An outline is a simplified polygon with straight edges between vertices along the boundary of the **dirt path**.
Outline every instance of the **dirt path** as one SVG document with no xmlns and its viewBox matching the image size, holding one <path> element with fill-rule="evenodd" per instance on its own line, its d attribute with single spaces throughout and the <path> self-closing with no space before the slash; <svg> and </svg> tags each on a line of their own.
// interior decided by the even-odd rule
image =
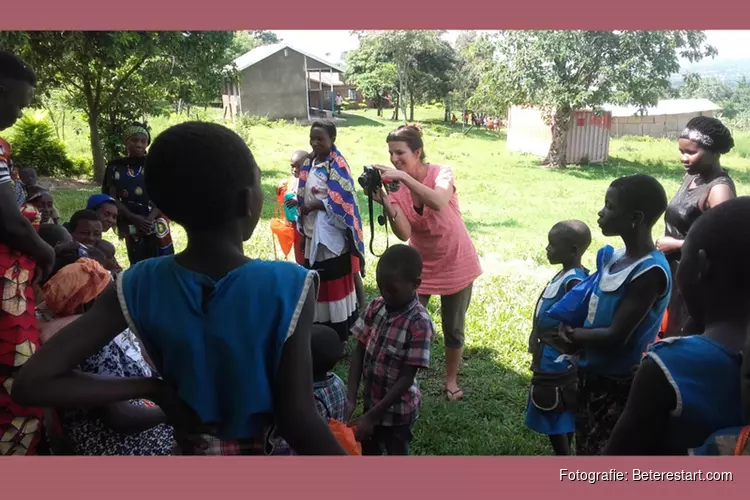
<svg viewBox="0 0 750 500">
<path fill-rule="evenodd" d="M 51 178 L 43 177 L 39 179 L 39 185 L 51 191 L 58 189 L 89 189 L 97 187 L 98 184 L 90 180 L 80 179 L 58 178 Z"/>
</svg>

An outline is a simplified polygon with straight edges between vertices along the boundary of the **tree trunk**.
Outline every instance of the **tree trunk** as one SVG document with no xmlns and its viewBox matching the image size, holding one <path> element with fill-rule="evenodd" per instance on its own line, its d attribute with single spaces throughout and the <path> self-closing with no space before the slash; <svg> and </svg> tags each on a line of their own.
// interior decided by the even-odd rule
<svg viewBox="0 0 750 500">
<path fill-rule="evenodd" d="M 393 113 L 392 116 L 392 120 L 399 120 L 399 116 L 400 102 L 401 100 L 400 95 L 397 95 Z"/>
<path fill-rule="evenodd" d="M 103 178 L 106 165 L 102 146 L 99 135 L 99 130 L 97 125 L 98 119 L 98 110 L 88 110 L 88 122 L 89 126 L 91 147 L 93 159 L 94 181 L 100 183 Z"/>
<path fill-rule="evenodd" d="M 565 168 L 567 165 L 567 140 L 568 132 L 572 115 L 572 109 L 566 105 L 557 109 L 554 115 L 552 126 L 552 142 L 546 158 L 543 164 L 551 168 Z"/>
<path fill-rule="evenodd" d="M 413 122 L 414 120 L 414 107 L 415 107 L 413 95 L 410 95 L 409 110 L 410 111 L 409 116 L 409 121 Z"/>
</svg>

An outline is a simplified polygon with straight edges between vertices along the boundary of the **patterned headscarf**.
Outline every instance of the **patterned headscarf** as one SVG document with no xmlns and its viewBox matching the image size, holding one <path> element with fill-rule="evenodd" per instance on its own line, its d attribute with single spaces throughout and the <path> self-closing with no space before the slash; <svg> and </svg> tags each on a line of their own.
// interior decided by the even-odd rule
<svg viewBox="0 0 750 500">
<path fill-rule="evenodd" d="M 81 306 L 91 302 L 102 293 L 112 280 L 111 274 L 107 271 L 96 261 L 88 258 L 80 258 L 79 260 L 60 269 L 43 287 L 46 308 L 57 317 L 63 317 L 76 314 Z"/>
<path fill-rule="evenodd" d="M 127 128 L 124 133 L 124 141 L 126 142 L 131 136 L 139 134 L 145 135 L 147 138 L 147 142 L 150 143 L 150 135 L 147 129 L 141 126 L 137 125 L 132 125 Z"/>
</svg>

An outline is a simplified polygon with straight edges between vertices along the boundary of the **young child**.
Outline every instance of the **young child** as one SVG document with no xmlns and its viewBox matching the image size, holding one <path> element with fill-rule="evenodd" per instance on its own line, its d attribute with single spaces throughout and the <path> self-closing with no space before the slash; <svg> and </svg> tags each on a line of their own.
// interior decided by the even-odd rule
<svg viewBox="0 0 750 500">
<path fill-rule="evenodd" d="M 19 178 L 26 192 L 27 200 L 32 194 L 41 190 L 46 191 L 38 185 L 38 175 L 37 170 L 33 167 L 22 167 L 19 171 Z M 52 195 L 48 192 L 51 203 L 49 210 L 49 218 L 52 224 L 59 224 L 60 217 L 52 199 Z"/>
<path fill-rule="evenodd" d="M 561 327 L 560 336 L 580 351 L 575 442 L 577 455 L 600 455 L 625 405 L 635 371 L 648 345 L 655 340 L 671 293 L 671 275 L 669 266 L 664 255 L 656 250 L 652 235 L 652 227 L 665 211 L 667 204 L 666 192 L 657 180 L 647 175 L 635 175 L 616 179 L 606 193 L 604 206 L 599 213 L 598 223 L 605 236 L 621 238 L 625 247 L 604 258 L 588 302 L 588 315 L 582 328 Z M 600 250 L 599 255 L 607 255 L 608 246 Z"/>
<path fill-rule="evenodd" d="M 332 370 L 344 356 L 344 347 L 335 331 L 331 328 L 321 325 L 314 325 L 312 331 L 312 341 L 311 346 L 313 369 L 314 395 L 316 403 L 316 408 L 320 416 L 326 421 L 330 419 L 345 422 L 346 416 L 347 389 L 343 381 Z"/>
<path fill-rule="evenodd" d="M 105 233 L 117 225 L 118 210 L 116 202 L 110 195 L 103 194 L 95 194 L 88 197 L 86 209 L 96 212 L 102 224 L 102 231 Z"/>
<path fill-rule="evenodd" d="M 318 414 L 327 422 L 332 419 L 341 422 L 346 422 L 346 413 L 347 390 L 343 381 L 332 371 L 336 365 L 344 357 L 344 347 L 337 334 L 332 328 L 322 325 L 313 325 L 311 335 L 311 345 L 314 391 L 315 404 Z M 293 454 L 286 443 L 281 443 L 278 447 L 278 454 L 285 455 Z"/>
<path fill-rule="evenodd" d="M 34 206 L 39 211 L 41 218 L 41 224 L 59 224 L 59 217 L 56 221 L 54 213 L 54 201 L 50 192 L 38 186 L 32 186 L 27 189 L 27 194 L 26 203 Z"/>
<path fill-rule="evenodd" d="M 102 253 L 104 260 L 103 265 L 105 269 L 115 274 L 118 274 L 123 271 L 116 258 L 116 248 L 112 243 L 106 240 L 102 239 L 94 246 Z"/>
<path fill-rule="evenodd" d="M 102 224 L 97 214 L 90 210 L 79 210 L 73 214 L 67 228 L 71 235 L 74 241 L 78 242 L 84 245 L 96 246 L 102 240 Z"/>
<path fill-rule="evenodd" d="M 581 264 L 581 258 L 591 243 L 591 232 L 586 224 L 576 219 L 556 223 L 548 234 L 547 258 L 551 264 L 563 267 L 546 286 L 536 305 L 529 348 L 533 356 L 531 369 L 533 373 L 525 423 L 531 430 L 549 436 L 550 442 L 556 455 L 570 455 L 570 446 L 575 429 L 575 401 L 577 370 L 567 355 L 570 348 L 556 336 L 560 323 L 545 316 L 546 312 L 576 285 L 589 275 Z"/>
<path fill-rule="evenodd" d="M 282 195 L 284 202 L 286 215 L 288 220 L 296 223 L 298 216 L 298 203 L 296 198 L 298 186 L 300 171 L 305 161 L 309 157 L 309 153 L 303 150 L 297 150 L 292 155 L 290 161 L 290 178 L 281 182 L 276 190 Z M 297 229 L 295 223 L 295 234 L 294 249 L 295 261 L 300 265 L 304 265 L 304 237 Z"/>
<path fill-rule="evenodd" d="M 740 382 L 742 353 L 749 316 L 750 290 L 747 285 L 750 275 L 750 227 L 746 222 L 750 217 L 750 197 L 741 197 L 721 204 L 702 215 L 691 228 L 682 247 L 682 258 L 675 278 L 691 317 L 706 325 L 703 334 L 666 338 L 651 346 L 637 372 L 626 407 L 606 447 L 606 453 L 613 455 L 685 455 L 689 449 L 699 447 L 713 432 L 743 424 Z"/>
<path fill-rule="evenodd" d="M 411 247 L 399 244 L 386 249 L 377 266 L 376 279 L 381 295 L 371 303 L 352 329 L 352 333 L 358 340 L 356 350 L 351 359 L 348 380 L 347 417 L 350 418 L 355 408 L 360 379 L 363 383 L 364 414 L 353 422 L 357 438 L 362 444 L 362 455 L 382 455 L 384 450 L 389 455 L 408 455 L 413 427 L 418 417 L 421 400 L 421 394 L 416 381 L 417 370 L 429 368 L 430 345 L 435 333 L 435 326 L 428 313 L 419 301 L 416 292 L 421 282 L 422 261 L 418 252 Z"/>
<path fill-rule="evenodd" d="M 213 123 L 187 122 L 168 128 L 153 142 L 146 162 L 145 183 L 150 197 L 165 215 L 185 228 L 188 244 L 180 254 L 141 261 L 124 271 L 83 316 L 60 331 L 35 353 L 16 378 L 12 397 L 29 405 L 45 407 L 89 407 L 136 399 L 146 399 L 159 405 L 173 425 L 181 454 L 212 455 L 271 454 L 274 430 L 299 454 L 342 455 L 346 454 L 324 421 L 317 414 L 314 406 L 310 333 L 318 284 L 317 275 L 291 262 L 251 260 L 243 254 L 243 241 L 250 239 L 262 213 L 263 197 L 259 168 L 245 142 L 229 128 Z M 72 374 L 72 369 L 129 327 L 142 343 L 163 379 L 148 377 L 111 378 Z M 207 161 L 212 175 L 206 176 Z"/>
</svg>

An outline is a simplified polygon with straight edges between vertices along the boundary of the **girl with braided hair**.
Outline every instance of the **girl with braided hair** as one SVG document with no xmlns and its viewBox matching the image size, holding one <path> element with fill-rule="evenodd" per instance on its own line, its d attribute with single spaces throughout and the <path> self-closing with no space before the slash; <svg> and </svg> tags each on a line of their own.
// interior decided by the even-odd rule
<svg viewBox="0 0 750 500">
<path fill-rule="evenodd" d="M 736 189 L 733 181 L 726 170 L 721 167 L 720 158 L 735 146 L 731 133 L 721 121 L 713 117 L 699 116 L 690 120 L 679 139 L 680 158 L 686 172 L 682 185 L 669 204 L 665 214 L 665 235 L 657 240 L 657 248 L 665 254 L 670 264 L 673 277 L 681 258 L 681 249 L 688 232 L 700 216 L 709 209 L 736 197 Z M 678 287 L 675 287 L 661 331 L 660 336 L 667 337 L 698 333 L 702 332 L 702 327 L 691 320 Z"/>
</svg>

